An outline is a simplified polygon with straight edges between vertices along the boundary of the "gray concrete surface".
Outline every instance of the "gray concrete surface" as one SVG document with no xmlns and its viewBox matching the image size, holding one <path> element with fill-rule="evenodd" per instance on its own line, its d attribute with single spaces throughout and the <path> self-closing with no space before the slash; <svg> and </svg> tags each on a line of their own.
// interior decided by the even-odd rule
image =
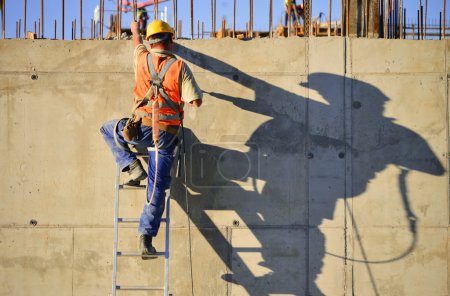
<svg viewBox="0 0 450 296">
<path fill-rule="evenodd" d="M 327 38 L 178 41 L 175 52 L 190 65 L 205 96 L 203 108 L 186 110 L 189 214 L 187 218 L 182 180 L 173 181 L 171 264 L 170 288 L 174 295 L 191 295 L 191 282 L 197 295 L 450 295 L 449 283 L 448 112 L 449 42 Z M 113 207 L 115 164 L 98 130 L 105 120 L 127 116 L 131 103 L 133 83 L 131 42 L 125 41 L 87 41 L 1 40 L 0 45 L 0 160 L 0 295 L 110 295 L 113 237 Z M 123 284 L 156 284 L 162 280 L 163 262 L 121 258 L 119 262 L 119 282 Z M 127 192 L 120 212 L 127 217 L 139 215 L 144 198 L 139 192 Z M 132 226 L 120 231 L 120 249 L 130 251 L 137 249 L 137 234 Z M 189 259 L 188 218 L 191 222 L 192 263 Z M 162 250 L 163 240 L 162 235 L 156 239 L 156 247 Z"/>
</svg>

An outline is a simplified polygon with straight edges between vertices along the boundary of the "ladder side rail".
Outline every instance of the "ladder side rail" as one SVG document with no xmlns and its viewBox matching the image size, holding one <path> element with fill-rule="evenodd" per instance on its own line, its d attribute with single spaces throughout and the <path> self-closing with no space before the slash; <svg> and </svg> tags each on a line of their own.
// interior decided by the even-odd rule
<svg viewBox="0 0 450 296">
<path fill-rule="evenodd" d="M 164 284 L 164 295 L 167 296 L 169 295 L 169 252 L 170 232 L 170 198 L 171 200 L 170 194 L 170 190 L 169 190 L 167 195 L 166 210 L 166 227 L 165 248 L 165 270 L 164 279 L 165 277 Z"/>
<path fill-rule="evenodd" d="M 113 263 L 112 284 L 112 296 L 116 296 L 116 290 L 117 266 L 117 262 L 118 240 L 118 227 L 119 205 L 119 199 L 120 177 L 120 170 L 121 172 L 119 165 L 117 165 L 116 174 L 115 195 L 115 199 L 114 232 L 114 244 Z"/>
</svg>

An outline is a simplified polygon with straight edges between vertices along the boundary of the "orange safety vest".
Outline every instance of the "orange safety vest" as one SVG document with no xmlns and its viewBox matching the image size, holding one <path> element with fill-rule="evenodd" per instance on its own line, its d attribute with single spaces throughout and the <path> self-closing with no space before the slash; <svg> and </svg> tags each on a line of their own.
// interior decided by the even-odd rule
<svg viewBox="0 0 450 296">
<path fill-rule="evenodd" d="M 148 58 L 151 58 L 156 73 L 160 73 L 166 63 L 170 60 L 175 59 L 166 72 L 163 78 L 162 85 L 164 91 L 167 95 L 165 100 L 160 92 L 158 95 L 159 109 L 159 123 L 165 125 L 181 125 L 181 121 L 183 114 L 183 101 L 181 97 L 181 91 L 180 78 L 182 67 L 182 61 L 177 59 L 173 56 L 163 57 L 146 53 L 140 56 L 137 66 L 137 78 L 134 90 L 135 100 L 143 100 L 148 91 L 151 86 L 152 78 L 149 68 L 149 62 Z M 151 102 L 138 108 L 135 112 L 135 114 L 141 117 L 147 117 L 151 118 L 152 111 Z M 166 101 L 166 99 L 170 99 L 173 103 L 169 106 Z M 172 106 L 178 108 L 178 110 L 173 110 Z M 148 98 L 150 101 L 154 98 Z"/>
</svg>

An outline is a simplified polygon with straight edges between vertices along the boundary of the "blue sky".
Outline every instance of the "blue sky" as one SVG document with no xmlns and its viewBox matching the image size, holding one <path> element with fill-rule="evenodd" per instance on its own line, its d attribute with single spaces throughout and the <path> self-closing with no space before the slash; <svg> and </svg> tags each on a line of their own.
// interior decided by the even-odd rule
<svg viewBox="0 0 450 296">
<path fill-rule="evenodd" d="M 54 20 L 57 19 L 57 38 L 61 38 L 61 0 L 44 0 L 45 38 L 54 38 Z M 22 18 L 22 37 L 23 35 L 23 22 L 24 0 L 6 0 L 6 38 L 14 38 L 16 30 L 16 21 Z M 254 31 L 269 31 L 269 0 L 254 0 Z M 195 35 L 197 34 L 197 20 L 204 22 L 205 31 L 211 31 L 211 0 L 194 0 L 194 15 L 195 23 L 194 27 Z M 79 36 L 79 0 L 65 0 L 65 39 L 71 39 L 71 23 L 73 19 L 77 18 L 77 36 Z M 228 27 L 232 28 L 233 12 L 233 0 L 217 0 L 217 23 L 216 28 L 220 27 L 222 16 L 227 18 Z M 95 6 L 99 5 L 100 0 L 83 0 L 83 37 L 90 37 L 90 20 L 93 16 Z M 237 4 L 236 25 L 237 30 L 244 30 L 249 18 L 249 0 L 236 0 Z M 183 20 L 183 37 L 189 37 L 190 5 L 190 0 L 178 0 L 178 18 Z M 34 23 L 40 16 L 40 0 L 27 0 L 27 27 L 28 31 L 34 31 Z M 428 0 L 428 19 L 438 20 L 442 5 L 442 0 Z M 273 16 L 274 28 L 279 23 L 284 11 L 284 0 L 273 0 Z M 407 10 L 407 19 L 416 19 L 420 0 L 404 0 L 404 6 Z M 328 15 L 328 0 L 313 0 L 313 15 L 317 16 L 320 11 Z M 105 23 L 109 22 L 109 14 L 116 9 L 116 0 L 105 0 L 105 8 L 106 12 Z M 340 0 L 333 0 L 332 20 L 338 20 L 340 16 Z M 172 23 L 172 0 L 160 4 L 160 12 L 166 5 L 168 10 L 168 21 Z M 129 13 L 123 15 L 123 27 L 128 27 L 133 15 Z M 146 8 L 153 17 L 153 6 Z M 450 0 L 447 6 L 447 18 L 450 18 L 449 12 Z M 422 0 L 423 6 L 426 0 Z"/>
</svg>

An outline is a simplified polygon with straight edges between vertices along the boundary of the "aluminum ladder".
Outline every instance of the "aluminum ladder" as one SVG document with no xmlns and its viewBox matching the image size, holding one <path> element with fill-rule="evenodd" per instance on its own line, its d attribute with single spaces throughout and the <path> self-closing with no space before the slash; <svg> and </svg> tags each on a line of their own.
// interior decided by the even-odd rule
<svg viewBox="0 0 450 296">
<path fill-rule="evenodd" d="M 165 252 L 157 252 L 156 255 L 144 256 L 151 258 L 157 257 L 160 258 L 164 257 L 165 262 L 164 267 L 164 287 L 140 286 L 130 286 L 122 285 L 117 283 L 117 257 L 120 256 L 141 257 L 140 252 L 123 252 L 118 250 L 118 236 L 119 224 L 130 223 L 139 223 L 139 218 L 127 218 L 119 217 L 119 192 L 123 190 L 146 190 L 146 186 L 125 186 L 120 183 L 120 177 L 121 169 L 117 164 L 116 172 L 115 193 L 114 230 L 114 242 L 113 261 L 112 284 L 112 296 L 116 296 L 117 290 L 138 291 L 163 291 L 165 296 L 169 296 L 169 249 L 170 227 L 170 189 L 166 190 L 166 196 L 165 200 L 166 206 L 166 218 L 161 219 L 161 222 L 166 223 L 165 236 Z M 138 153 L 137 155 L 147 157 L 147 154 Z"/>
</svg>

